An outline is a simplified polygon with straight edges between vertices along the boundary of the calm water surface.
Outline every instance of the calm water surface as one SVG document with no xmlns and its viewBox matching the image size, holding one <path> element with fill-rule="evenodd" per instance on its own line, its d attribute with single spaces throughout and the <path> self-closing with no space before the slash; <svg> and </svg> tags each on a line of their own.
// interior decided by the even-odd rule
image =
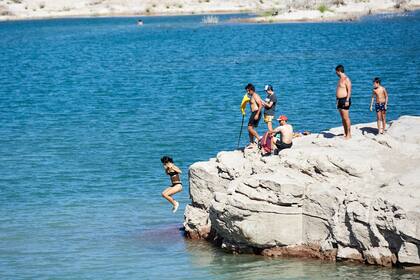
<svg viewBox="0 0 420 280">
<path fill-rule="evenodd" d="M 254 82 L 261 93 L 264 83 L 272 83 L 279 97 L 278 113 L 287 114 L 295 128 L 316 131 L 340 125 L 335 106 L 335 66 L 342 62 L 353 81 L 354 90 L 351 114 L 353 122 L 369 122 L 374 120 L 374 114 L 368 111 L 372 78 L 379 75 L 390 93 L 389 116 L 392 120 L 404 114 L 420 115 L 419 68 L 420 44 L 419 39 L 420 13 L 393 17 L 381 16 L 350 23 L 253 25 L 226 23 L 231 16 L 221 16 L 221 24 L 214 26 L 201 25 L 201 16 L 146 18 L 144 27 L 136 27 L 134 18 L 77 19 L 11 22 L 0 22 L 0 279 L 7 279 L 346 279 L 415 279 L 417 275 L 397 270 L 297 260 L 271 259 L 247 255 L 234 256 L 203 242 L 184 240 L 179 229 L 182 225 L 184 207 L 189 201 L 187 188 L 176 196 L 182 205 L 178 213 L 172 214 L 168 203 L 160 197 L 160 193 L 169 183 L 159 161 L 161 155 L 170 154 L 186 174 L 190 164 L 216 155 L 217 151 L 235 148 L 241 120 L 238 108 L 246 82 Z M 188 186 L 185 174 L 182 181 Z"/>
</svg>

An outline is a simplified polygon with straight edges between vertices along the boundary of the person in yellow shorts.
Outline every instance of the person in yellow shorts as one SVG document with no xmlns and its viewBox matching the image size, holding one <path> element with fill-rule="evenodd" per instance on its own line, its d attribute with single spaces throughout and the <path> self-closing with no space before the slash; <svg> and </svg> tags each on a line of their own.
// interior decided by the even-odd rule
<svg viewBox="0 0 420 280">
<path fill-rule="evenodd" d="M 270 85 L 265 85 L 264 89 L 267 95 L 264 101 L 263 100 L 264 112 L 264 121 L 267 125 L 269 132 L 273 132 L 272 121 L 273 119 L 275 114 L 276 108 L 277 98 L 272 86 Z"/>
</svg>

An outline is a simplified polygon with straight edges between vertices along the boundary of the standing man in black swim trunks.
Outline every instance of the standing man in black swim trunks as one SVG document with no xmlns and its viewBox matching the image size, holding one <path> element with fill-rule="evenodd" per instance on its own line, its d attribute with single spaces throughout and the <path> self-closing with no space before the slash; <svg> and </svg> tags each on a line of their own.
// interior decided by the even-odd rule
<svg viewBox="0 0 420 280">
<path fill-rule="evenodd" d="M 261 97 L 255 92 L 255 88 L 253 84 L 248 84 L 245 88 L 249 97 L 250 97 L 250 103 L 249 101 L 251 111 L 251 115 L 248 122 L 248 128 L 250 143 L 247 147 L 247 148 L 251 148 L 257 145 L 254 142 L 254 137 L 256 137 L 258 142 L 260 139 L 260 137 L 255 129 L 258 125 L 261 118 L 261 111 L 263 107 Z"/>
<path fill-rule="evenodd" d="M 336 104 L 339 111 L 341 117 L 344 130 L 344 139 L 351 139 L 351 122 L 349 114 L 349 110 L 351 105 L 351 96 L 352 86 L 351 81 L 348 76 L 344 73 L 344 69 L 343 65 L 338 65 L 335 69 L 336 73 L 339 78 L 337 85 L 336 92 Z"/>
</svg>

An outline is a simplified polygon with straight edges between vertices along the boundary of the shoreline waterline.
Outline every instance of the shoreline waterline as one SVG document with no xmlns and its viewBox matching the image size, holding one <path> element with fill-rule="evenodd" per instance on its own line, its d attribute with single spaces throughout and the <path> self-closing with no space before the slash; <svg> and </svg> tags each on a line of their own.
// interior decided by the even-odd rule
<svg viewBox="0 0 420 280">
<path fill-rule="evenodd" d="M 49 20 L 72 19 L 97 19 L 116 18 L 134 18 L 139 17 L 146 18 L 157 17 L 155 18 L 164 17 L 193 16 L 220 15 L 251 15 L 247 18 L 233 19 L 227 21 L 233 23 L 252 23 L 265 24 L 288 23 L 320 23 L 349 22 L 362 19 L 361 18 L 378 16 L 383 15 L 391 15 L 395 16 L 402 15 L 406 13 L 414 13 L 420 10 L 420 5 L 406 9 L 386 9 L 369 12 L 351 12 L 339 14 L 334 17 L 328 18 L 321 17 L 315 18 L 307 18 L 305 17 L 293 19 L 287 19 L 258 16 L 261 11 L 249 10 L 233 10 L 192 12 L 178 13 L 110 13 L 98 15 L 94 13 L 90 14 L 58 15 L 54 15 L 34 17 L 20 17 L 0 18 L 0 24 L 3 22 L 21 22 L 28 21 Z M 309 12 L 312 10 L 299 10 L 302 12 Z"/>
<path fill-rule="evenodd" d="M 194 16 L 219 15 L 240 15 L 253 14 L 253 11 L 244 10 L 238 11 L 234 10 L 228 11 L 220 11 L 189 13 L 181 13 L 177 14 L 169 13 L 171 14 L 159 13 L 150 13 L 146 14 L 140 13 L 139 14 L 133 13 L 113 13 L 101 15 L 93 15 L 95 14 L 88 15 L 80 14 L 60 16 L 33 17 L 20 17 L 4 19 L 0 19 L 0 24 L 3 22 L 15 22 L 26 21 L 49 20 L 72 19 L 102 19 L 111 18 L 109 19 L 118 18 L 136 18 L 140 17 L 145 18 L 158 18 L 171 17 Z"/>
</svg>

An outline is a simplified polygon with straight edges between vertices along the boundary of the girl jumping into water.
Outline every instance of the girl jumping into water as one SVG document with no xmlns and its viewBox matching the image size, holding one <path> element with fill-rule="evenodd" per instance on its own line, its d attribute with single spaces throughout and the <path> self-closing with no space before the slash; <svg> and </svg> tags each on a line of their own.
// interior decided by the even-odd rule
<svg viewBox="0 0 420 280">
<path fill-rule="evenodd" d="M 165 156 L 161 158 L 161 161 L 164 167 L 166 174 L 170 175 L 172 185 L 164 190 L 161 195 L 166 199 L 173 205 L 173 209 L 172 212 L 175 213 L 179 207 L 179 203 L 175 200 L 171 196 L 182 191 L 182 183 L 179 176 L 182 172 L 173 162 L 173 158 L 166 156 Z"/>
</svg>

